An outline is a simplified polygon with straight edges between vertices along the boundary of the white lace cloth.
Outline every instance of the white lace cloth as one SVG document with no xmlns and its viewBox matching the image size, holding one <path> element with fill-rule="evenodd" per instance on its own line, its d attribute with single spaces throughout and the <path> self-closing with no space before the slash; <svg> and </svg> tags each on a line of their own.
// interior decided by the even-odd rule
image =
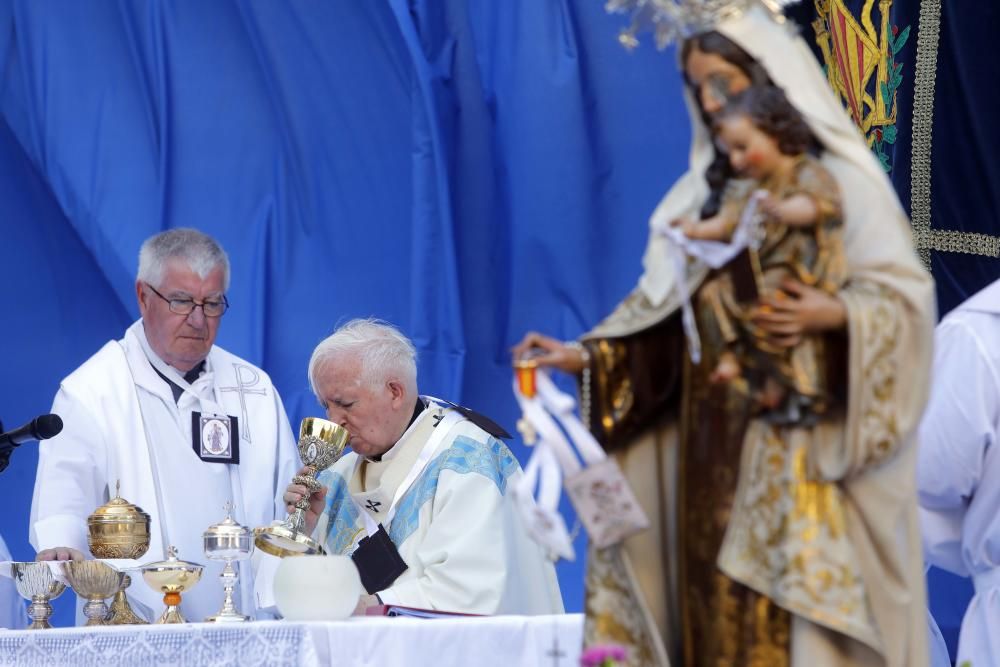
<svg viewBox="0 0 1000 667">
<path fill-rule="evenodd" d="M 219 626 L 205 623 L 161 626 L 127 626 L 41 630 L 0 631 L 0 665 L 61 667 L 116 666 L 252 666 L 382 665 L 432 666 L 465 664 L 530 667 L 569 667 L 579 664 L 583 625 L 582 614 L 556 616 L 459 618 L 455 619 L 363 618 L 333 623 L 254 622 L 235 626 Z"/>
</svg>

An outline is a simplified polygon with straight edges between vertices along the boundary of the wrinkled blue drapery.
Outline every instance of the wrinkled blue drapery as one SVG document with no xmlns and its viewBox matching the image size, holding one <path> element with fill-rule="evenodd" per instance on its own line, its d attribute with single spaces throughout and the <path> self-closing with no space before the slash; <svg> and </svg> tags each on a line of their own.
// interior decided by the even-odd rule
<svg viewBox="0 0 1000 667">
<path fill-rule="evenodd" d="M 689 130 L 672 55 L 647 47 L 627 55 L 613 38 L 622 21 L 605 15 L 600 2 L 496 2 L 492 0 L 253 1 L 7 0 L 0 4 L 0 242 L 4 259 L 0 283 L 0 417 L 13 427 L 47 410 L 60 379 L 136 318 L 134 275 L 140 241 L 164 227 L 196 226 L 220 238 L 233 260 L 231 308 L 220 330 L 219 343 L 270 372 L 293 420 L 322 413 L 309 392 L 304 369 L 313 346 L 345 318 L 374 315 L 398 324 L 418 344 L 421 391 L 453 398 L 493 416 L 512 430 L 517 411 L 510 391 L 509 348 L 530 327 L 569 339 L 595 323 L 635 282 L 646 234 L 645 221 L 662 192 L 686 166 Z M 0 526 L 16 557 L 31 558 L 26 527 L 37 451 L 32 444 L 18 451 L 0 483 L 5 512 Z M 582 563 L 559 568 L 568 609 L 581 609 Z M 60 599 L 56 622 L 68 624 L 70 604 Z"/>
</svg>

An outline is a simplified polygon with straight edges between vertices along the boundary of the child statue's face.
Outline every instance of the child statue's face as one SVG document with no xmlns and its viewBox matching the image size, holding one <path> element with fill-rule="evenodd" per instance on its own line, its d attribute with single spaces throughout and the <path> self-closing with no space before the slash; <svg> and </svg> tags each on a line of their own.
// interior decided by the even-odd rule
<svg viewBox="0 0 1000 667">
<path fill-rule="evenodd" d="M 736 114 L 723 118 L 716 126 L 717 138 L 723 149 L 728 155 L 732 167 L 741 175 L 756 179 L 761 179 L 775 173 L 781 165 L 785 156 L 781 152 L 777 141 L 754 125 L 746 115 Z"/>
</svg>

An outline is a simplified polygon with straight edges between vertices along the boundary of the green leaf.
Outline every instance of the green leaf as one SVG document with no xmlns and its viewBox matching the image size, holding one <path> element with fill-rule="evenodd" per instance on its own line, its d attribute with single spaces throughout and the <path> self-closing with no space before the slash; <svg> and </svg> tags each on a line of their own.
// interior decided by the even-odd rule
<svg viewBox="0 0 1000 667">
<path fill-rule="evenodd" d="M 880 90 L 884 104 L 887 107 L 891 105 L 891 94 L 889 88 L 885 82 L 880 82 Z"/>
<path fill-rule="evenodd" d="M 897 127 L 894 125 L 888 125 L 883 128 L 883 139 L 886 143 L 891 144 L 895 144 L 897 137 Z"/>
<path fill-rule="evenodd" d="M 891 51 L 894 56 L 902 49 L 909 37 L 911 26 L 908 26 L 900 32 L 896 37 L 893 43 Z"/>
<path fill-rule="evenodd" d="M 903 79 L 900 74 L 897 73 L 892 75 L 890 79 L 890 86 L 894 91 L 900 85 Z"/>
</svg>

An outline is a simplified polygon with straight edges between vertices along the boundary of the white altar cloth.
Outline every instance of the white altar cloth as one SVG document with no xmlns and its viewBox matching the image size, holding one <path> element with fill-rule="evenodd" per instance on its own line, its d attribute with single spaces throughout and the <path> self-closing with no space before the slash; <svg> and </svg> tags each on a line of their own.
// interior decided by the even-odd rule
<svg viewBox="0 0 1000 667">
<path fill-rule="evenodd" d="M 61 667 L 120 666 L 227 666 L 238 667 L 271 666 L 309 667 L 314 665 L 409 667 L 473 664 L 484 667 L 571 667 L 578 666 L 584 619 L 579 613 L 553 616 L 506 616 L 446 619 L 376 618 L 354 618 L 341 622 L 317 623 L 267 621 L 228 626 L 202 623 L 175 625 L 128 626 L 7 631 L 0 630 L 0 665 Z"/>
</svg>

